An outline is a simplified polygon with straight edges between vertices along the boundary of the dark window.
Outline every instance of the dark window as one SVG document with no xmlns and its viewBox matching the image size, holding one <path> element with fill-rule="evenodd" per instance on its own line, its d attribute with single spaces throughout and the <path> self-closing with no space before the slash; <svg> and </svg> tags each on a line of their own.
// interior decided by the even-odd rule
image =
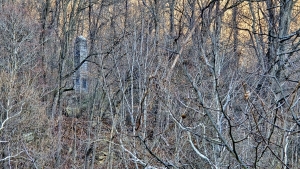
<svg viewBox="0 0 300 169">
<path fill-rule="evenodd" d="M 78 86 L 80 86 L 80 80 L 78 76 L 75 81 L 75 85 Z"/>
<path fill-rule="evenodd" d="M 74 67 L 75 69 L 78 65 L 79 67 L 80 61 L 80 50 L 76 49 L 74 57 Z"/>
<path fill-rule="evenodd" d="M 82 80 L 82 87 L 83 89 L 87 89 L 87 81 L 84 77 Z"/>
</svg>

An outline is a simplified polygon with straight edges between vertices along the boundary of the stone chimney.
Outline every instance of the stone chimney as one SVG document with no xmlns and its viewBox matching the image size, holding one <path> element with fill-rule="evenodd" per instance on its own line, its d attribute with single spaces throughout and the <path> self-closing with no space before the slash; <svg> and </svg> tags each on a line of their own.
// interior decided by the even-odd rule
<svg viewBox="0 0 300 169">
<path fill-rule="evenodd" d="M 83 61 L 86 59 L 87 55 L 87 41 L 83 36 L 80 36 L 76 37 L 74 48 L 74 68 L 76 68 L 81 64 L 79 69 L 75 72 L 73 76 L 74 86 L 75 92 L 78 93 L 87 92 L 88 88 L 88 66 L 86 61 L 84 62 Z M 81 63 L 83 62 L 83 64 L 82 65 Z"/>
</svg>

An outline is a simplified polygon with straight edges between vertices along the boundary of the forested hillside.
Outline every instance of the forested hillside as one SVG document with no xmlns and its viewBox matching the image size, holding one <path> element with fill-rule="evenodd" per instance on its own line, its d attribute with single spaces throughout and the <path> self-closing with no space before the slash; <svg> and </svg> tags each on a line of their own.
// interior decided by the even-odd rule
<svg viewBox="0 0 300 169">
<path fill-rule="evenodd" d="M 300 95 L 298 95 L 300 86 L 300 3 L 296 0 L 221 0 L 14 0 L 0 0 L 0 168 L 35 168 L 39 169 L 64 168 L 102 168 L 191 169 L 255 168 L 292 169 L 300 168 Z"/>
</svg>

